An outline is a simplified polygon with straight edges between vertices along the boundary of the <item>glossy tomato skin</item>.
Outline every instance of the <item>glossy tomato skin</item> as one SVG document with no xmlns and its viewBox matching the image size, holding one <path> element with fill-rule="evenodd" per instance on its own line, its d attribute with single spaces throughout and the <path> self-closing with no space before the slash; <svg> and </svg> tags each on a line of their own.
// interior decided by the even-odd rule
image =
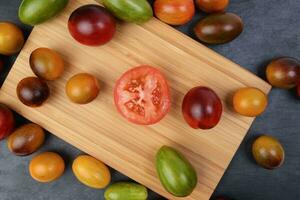
<svg viewBox="0 0 300 200">
<path fill-rule="evenodd" d="M 16 155 L 21 156 L 25 156 L 30 154 L 36 151 L 43 144 L 45 139 L 45 135 L 44 131 L 39 125 L 31 123 L 24 125 L 19 128 L 12 133 L 8 138 L 7 143 L 9 150 Z"/>
<path fill-rule="evenodd" d="M 194 129 L 210 129 L 216 126 L 220 120 L 222 113 L 223 108 L 222 107 L 222 103 L 220 99 L 214 91 L 209 88 L 205 87 L 195 87 L 188 92 L 185 96 L 182 105 L 182 110 L 185 121 Z"/>
<path fill-rule="evenodd" d="M 153 16 L 153 12 L 152 8 L 150 4 L 147 0 L 133 0 L 127 1 L 129 0 L 103 0 L 103 5 L 109 10 L 113 13 L 113 15 L 122 20 L 128 22 L 138 23 L 139 24 L 144 23 L 150 20 Z"/>
<path fill-rule="evenodd" d="M 29 167 L 29 171 L 32 178 L 39 182 L 45 183 L 53 181 L 59 178 L 63 173 L 65 168 L 65 164 L 63 159 L 59 154 L 52 152 L 44 152 L 34 157 L 30 162 Z"/>
<path fill-rule="evenodd" d="M 109 170 L 107 166 L 102 162 L 89 155 L 82 155 L 77 157 L 74 161 L 72 165 L 72 169 L 74 174 L 79 181 L 89 187 L 99 189 L 105 188 L 110 182 L 111 178 L 111 175 Z"/>
<path fill-rule="evenodd" d="M 15 124 L 15 119 L 13 114 L 11 110 L 5 105 L 4 104 L 0 104 L 0 141 L 6 137 L 10 134 L 11 134 L 14 128 Z"/>
<path fill-rule="evenodd" d="M 279 141 L 275 138 L 270 136 L 264 135 L 259 137 L 258 137 L 254 142 L 252 146 L 252 153 L 254 158 L 259 165 L 267 169 L 274 169 L 279 167 L 283 164 L 285 156 L 285 152 L 282 146 Z"/>
<path fill-rule="evenodd" d="M 116 23 L 114 17 L 104 8 L 100 6 L 96 5 L 86 5 L 81 7 L 80 7 L 74 11 L 71 15 L 69 19 L 68 25 L 69 31 L 75 40 L 85 45 L 93 46 L 97 46 L 102 45 L 110 41 L 113 37 L 115 33 L 116 29 Z"/>
<path fill-rule="evenodd" d="M 241 34 L 243 30 L 243 22 L 241 18 L 235 14 L 231 13 L 216 13 L 218 14 L 213 14 L 209 15 L 198 22 L 194 28 L 194 32 L 198 39 L 202 41 L 203 42 L 210 44 L 221 44 L 229 42 L 233 40 Z"/>
<path fill-rule="evenodd" d="M 56 15 L 64 9 L 67 5 L 69 1 L 70 0 L 42 0 L 44 1 L 38 0 L 23 0 L 19 8 L 19 18 L 24 24 L 31 25 L 33 26 L 44 22 L 48 20 Z"/>
<path fill-rule="evenodd" d="M 167 146 L 162 146 L 158 151 L 156 155 L 156 170 L 159 177 L 161 183 L 168 192 L 177 197 L 184 197 L 190 195 L 196 187 L 198 181 L 197 172 L 189 161 L 179 152 L 175 149 L 171 147 Z"/>
<path fill-rule="evenodd" d="M 266 75 L 268 80 L 271 85 L 279 88 L 288 89 L 295 87 L 300 80 L 300 63 L 297 59 L 288 57 L 283 57 L 274 60 L 268 65 L 266 71 Z"/>
<path fill-rule="evenodd" d="M 64 62 L 60 55 L 55 51 L 51 49 L 45 48 L 38 48 L 31 53 L 30 58 L 30 65 L 33 72 L 40 78 L 51 81 L 57 79 L 61 76 L 64 71 Z"/>
<path fill-rule="evenodd" d="M 242 88 L 236 91 L 233 97 L 233 106 L 235 111 L 240 114 L 245 116 L 252 117 L 258 116 L 264 112 L 268 104 L 268 99 L 265 93 L 260 90 L 256 88 L 250 87 L 245 87 L 247 88 Z"/>
<path fill-rule="evenodd" d="M 100 86 L 99 82 L 96 77 L 90 74 L 86 73 L 80 73 L 75 75 L 69 79 L 66 85 L 66 93 L 70 100 L 75 103 L 80 104 L 85 104 L 89 103 L 95 99 L 98 95 L 100 90 Z"/>
<path fill-rule="evenodd" d="M 195 10 L 194 1 L 192 0 L 155 0 L 154 5 L 154 11 L 156 16 L 162 21 L 168 24 L 173 25 L 182 25 L 190 21 L 194 15 L 195 14 Z"/>
<path fill-rule="evenodd" d="M 205 12 L 208 13 L 213 13 L 222 12 L 227 8 L 229 4 L 229 0 L 196 0 L 196 3 L 199 8 L 200 9 Z"/>
<path fill-rule="evenodd" d="M 24 37 L 22 32 L 21 29 L 14 24 L 7 22 L 0 22 L 0 54 L 8 56 L 11 55 L 18 53 L 22 48 L 24 43 Z"/>
<path fill-rule="evenodd" d="M 148 195 L 147 188 L 141 185 L 136 183 L 126 182 L 118 182 L 109 186 L 106 190 L 104 195 L 105 199 L 106 200 L 147 200 Z"/>
<path fill-rule="evenodd" d="M 115 104 L 120 114 L 124 117 L 129 121 L 141 125 L 149 125 L 154 124 L 160 121 L 169 111 L 171 102 L 170 97 L 169 87 L 167 82 L 165 78 L 161 72 L 157 69 L 151 66 L 143 65 L 144 66 L 135 67 L 129 70 L 122 75 L 118 80 L 115 86 L 114 91 L 114 98 Z"/>
<path fill-rule="evenodd" d="M 19 83 L 17 87 L 17 95 L 20 101 L 25 105 L 32 107 L 38 107 L 40 106 L 49 98 L 50 94 L 50 90 L 46 82 L 36 77 L 28 77 L 23 79 L 22 79 Z"/>
</svg>

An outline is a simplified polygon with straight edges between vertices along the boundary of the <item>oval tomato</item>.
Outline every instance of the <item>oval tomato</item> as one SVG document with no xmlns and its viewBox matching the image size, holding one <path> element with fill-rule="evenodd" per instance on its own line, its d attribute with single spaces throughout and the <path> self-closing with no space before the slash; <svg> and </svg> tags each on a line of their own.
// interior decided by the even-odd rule
<svg viewBox="0 0 300 200">
<path fill-rule="evenodd" d="M 132 69 L 123 74 L 117 82 L 114 91 L 114 96 L 115 104 L 118 110 L 125 118 L 131 122 L 142 125 L 148 125 L 156 123 L 162 119 L 166 115 L 170 108 L 170 99 L 169 88 L 166 80 L 162 73 L 157 69 L 153 67 L 149 66 L 140 66 Z"/>
</svg>

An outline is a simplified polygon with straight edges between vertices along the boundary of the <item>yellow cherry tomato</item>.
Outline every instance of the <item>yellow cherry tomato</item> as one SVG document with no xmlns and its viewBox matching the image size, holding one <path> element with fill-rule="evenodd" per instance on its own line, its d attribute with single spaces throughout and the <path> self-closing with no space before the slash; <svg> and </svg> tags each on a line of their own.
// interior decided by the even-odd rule
<svg viewBox="0 0 300 200">
<path fill-rule="evenodd" d="M 0 22 L 0 54 L 5 55 L 11 55 L 19 52 L 23 46 L 24 42 L 24 37 L 22 31 L 15 25 L 11 23 L 7 22 Z"/>
<path fill-rule="evenodd" d="M 240 89 L 236 91 L 233 97 L 233 106 L 236 112 L 240 114 L 245 116 L 254 117 L 259 115 L 264 112 L 268 104 L 268 100 L 267 97 L 264 92 L 256 88 L 248 87 Z"/>
<path fill-rule="evenodd" d="M 56 153 L 50 152 L 45 152 L 38 155 L 31 160 L 29 167 L 29 171 L 32 178 L 39 182 L 44 182 L 44 183 L 53 181 L 59 178 L 63 173 L 65 168 L 65 164 L 64 161 L 61 156 Z"/>
<path fill-rule="evenodd" d="M 89 187 L 99 189 L 105 188 L 110 182 L 111 178 L 110 172 L 108 168 L 105 164 L 98 160 L 90 156 L 86 155 L 81 155 L 74 160 L 72 167 L 73 172 L 77 179 L 82 183 Z"/>
</svg>

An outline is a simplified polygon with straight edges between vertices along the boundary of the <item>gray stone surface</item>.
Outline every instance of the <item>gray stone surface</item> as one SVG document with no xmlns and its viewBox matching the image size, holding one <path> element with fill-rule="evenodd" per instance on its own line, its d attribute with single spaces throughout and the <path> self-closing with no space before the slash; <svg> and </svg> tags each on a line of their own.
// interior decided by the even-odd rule
<svg viewBox="0 0 300 200">
<path fill-rule="evenodd" d="M 277 89 L 273 89 L 270 95 L 270 104 L 267 111 L 260 117 L 256 119 L 247 136 L 243 142 L 215 192 L 214 196 L 225 194 L 238 200 L 280 200 L 284 199 L 295 200 L 300 198 L 300 186 L 300 122 L 299 118 L 300 110 L 300 101 L 296 96 L 294 90 L 288 91 Z M 228 44 L 209 47 L 248 69 L 259 76 L 264 77 L 265 66 L 272 58 L 280 56 L 291 56 L 300 59 L 300 0 L 232 0 L 228 11 L 236 13 L 242 17 L 245 23 L 245 30 L 239 38 Z M 0 141 L 0 200 L 46 200 L 51 199 L 64 200 L 68 199 L 77 200 L 92 200 L 103 199 L 103 191 L 90 189 L 78 182 L 73 175 L 70 166 L 73 159 L 82 152 L 52 135 L 48 134 L 46 144 L 38 152 L 49 151 L 56 151 L 63 155 L 67 164 L 67 169 L 63 177 L 57 181 L 49 184 L 41 184 L 32 180 L 28 172 L 28 164 L 32 156 L 24 157 L 16 157 L 7 151 L 6 141 Z M 273 171 L 268 171 L 257 166 L 251 157 L 250 146 L 254 138 L 262 134 L 270 134 L 280 139 L 286 151 L 286 161 L 281 168 Z M 28 36 L 31 28 L 20 24 L 17 18 L 17 10 L 20 0 L 0 0 L 0 21 L 9 21 L 19 24 Z M 177 28 L 194 38 L 191 30 L 196 21 L 205 15 L 197 13 L 193 21 L 186 25 Z M 1 75 L 2 82 L 16 57 L 5 58 L 6 70 Z M 112 170 L 113 181 L 124 180 L 130 180 L 125 176 Z M 149 199 L 153 200 L 162 199 L 152 192 Z M 18 115 L 18 126 L 27 121 Z"/>
</svg>

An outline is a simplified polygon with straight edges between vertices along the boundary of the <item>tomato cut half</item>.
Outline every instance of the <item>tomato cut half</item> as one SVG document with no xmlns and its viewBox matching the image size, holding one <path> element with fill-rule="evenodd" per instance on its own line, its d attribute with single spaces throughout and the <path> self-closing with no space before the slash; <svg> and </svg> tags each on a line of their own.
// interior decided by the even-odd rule
<svg viewBox="0 0 300 200">
<path fill-rule="evenodd" d="M 114 91 L 114 96 L 115 104 L 118 110 L 125 118 L 131 122 L 142 125 L 150 125 L 159 122 L 168 112 L 170 108 L 170 97 L 168 84 L 165 78 L 161 72 L 157 69 L 153 67 L 145 65 L 146 66 L 142 66 L 136 67 L 124 73 L 119 79 L 116 84 Z"/>
</svg>

